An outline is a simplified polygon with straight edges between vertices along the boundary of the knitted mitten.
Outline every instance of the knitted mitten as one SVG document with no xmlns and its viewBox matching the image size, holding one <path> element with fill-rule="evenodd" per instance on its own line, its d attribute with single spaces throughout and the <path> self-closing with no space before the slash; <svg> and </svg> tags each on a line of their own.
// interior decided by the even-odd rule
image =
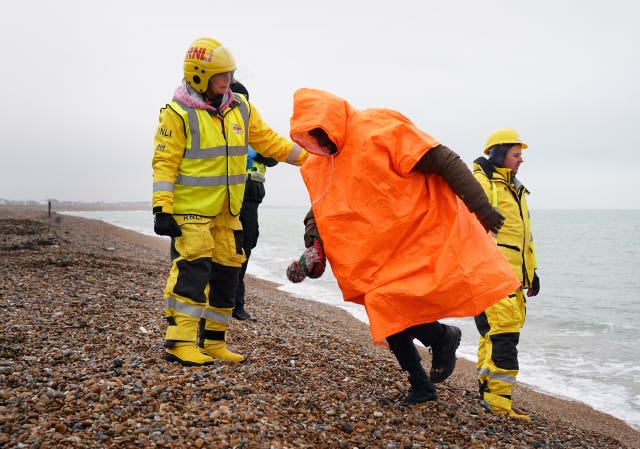
<svg viewBox="0 0 640 449">
<path fill-rule="evenodd" d="M 287 277 L 291 282 L 298 283 L 302 281 L 305 277 L 318 278 L 323 274 L 326 266 L 326 258 L 320 241 L 316 239 L 313 243 L 313 245 L 306 249 L 298 261 L 292 262 L 286 271 Z"/>
<path fill-rule="evenodd" d="M 312 246 L 307 249 L 303 254 L 300 260 L 306 275 L 311 278 L 319 278 L 324 272 L 326 265 L 326 258 L 320 240 L 315 239 Z"/>
<path fill-rule="evenodd" d="M 303 267 L 302 269 L 302 264 L 298 261 L 293 261 L 287 269 L 286 272 L 287 277 L 291 282 L 296 283 L 302 282 L 306 276 Z"/>
</svg>

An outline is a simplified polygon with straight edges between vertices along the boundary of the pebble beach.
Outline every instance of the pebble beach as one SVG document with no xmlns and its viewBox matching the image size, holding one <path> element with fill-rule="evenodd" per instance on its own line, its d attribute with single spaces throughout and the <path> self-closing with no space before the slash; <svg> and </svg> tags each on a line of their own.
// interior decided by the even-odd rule
<svg viewBox="0 0 640 449">
<path fill-rule="evenodd" d="M 473 363 L 459 358 L 454 374 L 438 387 L 439 400 L 403 409 L 398 402 L 407 394 L 408 382 L 389 350 L 372 344 L 368 327 L 341 309 L 284 293 L 274 284 L 254 278 L 247 278 L 247 307 L 260 321 L 229 323 L 227 346 L 248 359 L 239 365 L 222 362 L 207 367 L 185 367 L 164 361 L 164 329 L 162 292 L 169 266 L 168 239 L 145 236 L 103 222 L 48 212 L 47 208 L 0 206 L 0 308 L 5 316 L 0 332 L 0 448 L 346 448 L 350 449 L 477 448 L 640 448 L 640 431 L 613 417 L 581 403 L 545 395 L 521 383 L 514 388 L 514 403 L 533 418 L 529 423 L 489 414 L 479 404 Z M 424 349 L 423 362 L 428 372 L 430 354 Z"/>
</svg>

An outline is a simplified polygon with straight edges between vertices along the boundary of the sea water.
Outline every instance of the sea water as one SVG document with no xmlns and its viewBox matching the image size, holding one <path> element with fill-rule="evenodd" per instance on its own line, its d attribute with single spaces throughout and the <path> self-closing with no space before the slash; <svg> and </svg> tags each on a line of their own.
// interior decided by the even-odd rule
<svg viewBox="0 0 640 449">
<path fill-rule="evenodd" d="M 596 409 L 615 416 L 640 429 L 640 263 L 640 210 L 540 210 L 531 212 L 541 285 L 540 295 L 527 299 L 527 317 L 518 346 L 520 369 L 518 380 L 537 390 L 586 403 Z M 258 245 L 253 251 L 248 268 L 249 274 L 280 284 L 280 289 L 304 298 L 341 307 L 363 322 L 368 322 L 363 306 L 344 302 L 330 268 L 321 279 L 307 279 L 299 284 L 292 284 L 286 279 L 285 270 L 290 262 L 298 258 L 304 249 L 303 240 L 305 208 L 262 206 L 259 211 L 260 233 Z M 100 220 L 145 234 L 153 235 L 153 220 L 149 211 L 63 212 Z M 463 336 L 458 355 L 475 362 L 478 334 L 472 318 L 443 320 L 462 328 Z M 259 310 L 251 311 L 259 316 Z"/>
</svg>

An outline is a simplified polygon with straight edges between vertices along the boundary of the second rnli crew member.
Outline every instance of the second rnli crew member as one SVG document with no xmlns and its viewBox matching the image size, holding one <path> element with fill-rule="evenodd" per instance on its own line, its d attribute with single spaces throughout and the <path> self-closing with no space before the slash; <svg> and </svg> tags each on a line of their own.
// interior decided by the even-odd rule
<svg viewBox="0 0 640 449">
<path fill-rule="evenodd" d="M 512 391 L 519 369 L 517 346 L 520 338 L 520 329 L 524 326 L 526 311 L 525 288 L 528 297 L 535 296 L 539 293 L 540 281 L 536 271 L 537 266 L 533 242 L 530 216 L 526 198 L 530 191 L 515 177 L 522 162 L 522 151 L 528 147 L 513 128 L 502 128 L 491 133 L 486 142 L 484 153 L 488 156 L 475 159 L 473 174 L 480 183 L 490 201 L 505 217 L 505 223 L 495 236 L 495 241 L 521 283 L 516 290 L 474 318 L 480 334 L 477 365 L 480 398 L 482 405 L 492 413 L 506 415 L 512 418 L 529 421 L 530 417 L 513 405 Z"/>
</svg>

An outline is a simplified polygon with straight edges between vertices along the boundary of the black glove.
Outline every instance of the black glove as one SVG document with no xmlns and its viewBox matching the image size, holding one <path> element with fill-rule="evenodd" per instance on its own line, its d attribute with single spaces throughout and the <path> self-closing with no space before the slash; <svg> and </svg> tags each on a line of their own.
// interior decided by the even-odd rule
<svg viewBox="0 0 640 449">
<path fill-rule="evenodd" d="M 477 214 L 478 219 L 486 230 L 495 234 L 497 234 L 499 230 L 502 226 L 506 218 L 494 207 L 492 207 L 482 215 Z"/>
<path fill-rule="evenodd" d="M 538 294 L 540 290 L 540 280 L 535 270 L 534 271 L 534 275 L 531 286 L 527 291 L 527 296 L 530 296 L 529 297 L 538 295 Z"/>
<path fill-rule="evenodd" d="M 154 216 L 154 232 L 159 235 L 174 237 L 182 236 L 182 232 L 176 221 L 170 213 L 158 212 Z"/>
<path fill-rule="evenodd" d="M 254 159 L 256 161 L 263 164 L 268 167 L 272 167 L 278 164 L 277 160 L 273 158 L 269 158 L 265 157 L 258 153 L 257 153 Z"/>
</svg>

